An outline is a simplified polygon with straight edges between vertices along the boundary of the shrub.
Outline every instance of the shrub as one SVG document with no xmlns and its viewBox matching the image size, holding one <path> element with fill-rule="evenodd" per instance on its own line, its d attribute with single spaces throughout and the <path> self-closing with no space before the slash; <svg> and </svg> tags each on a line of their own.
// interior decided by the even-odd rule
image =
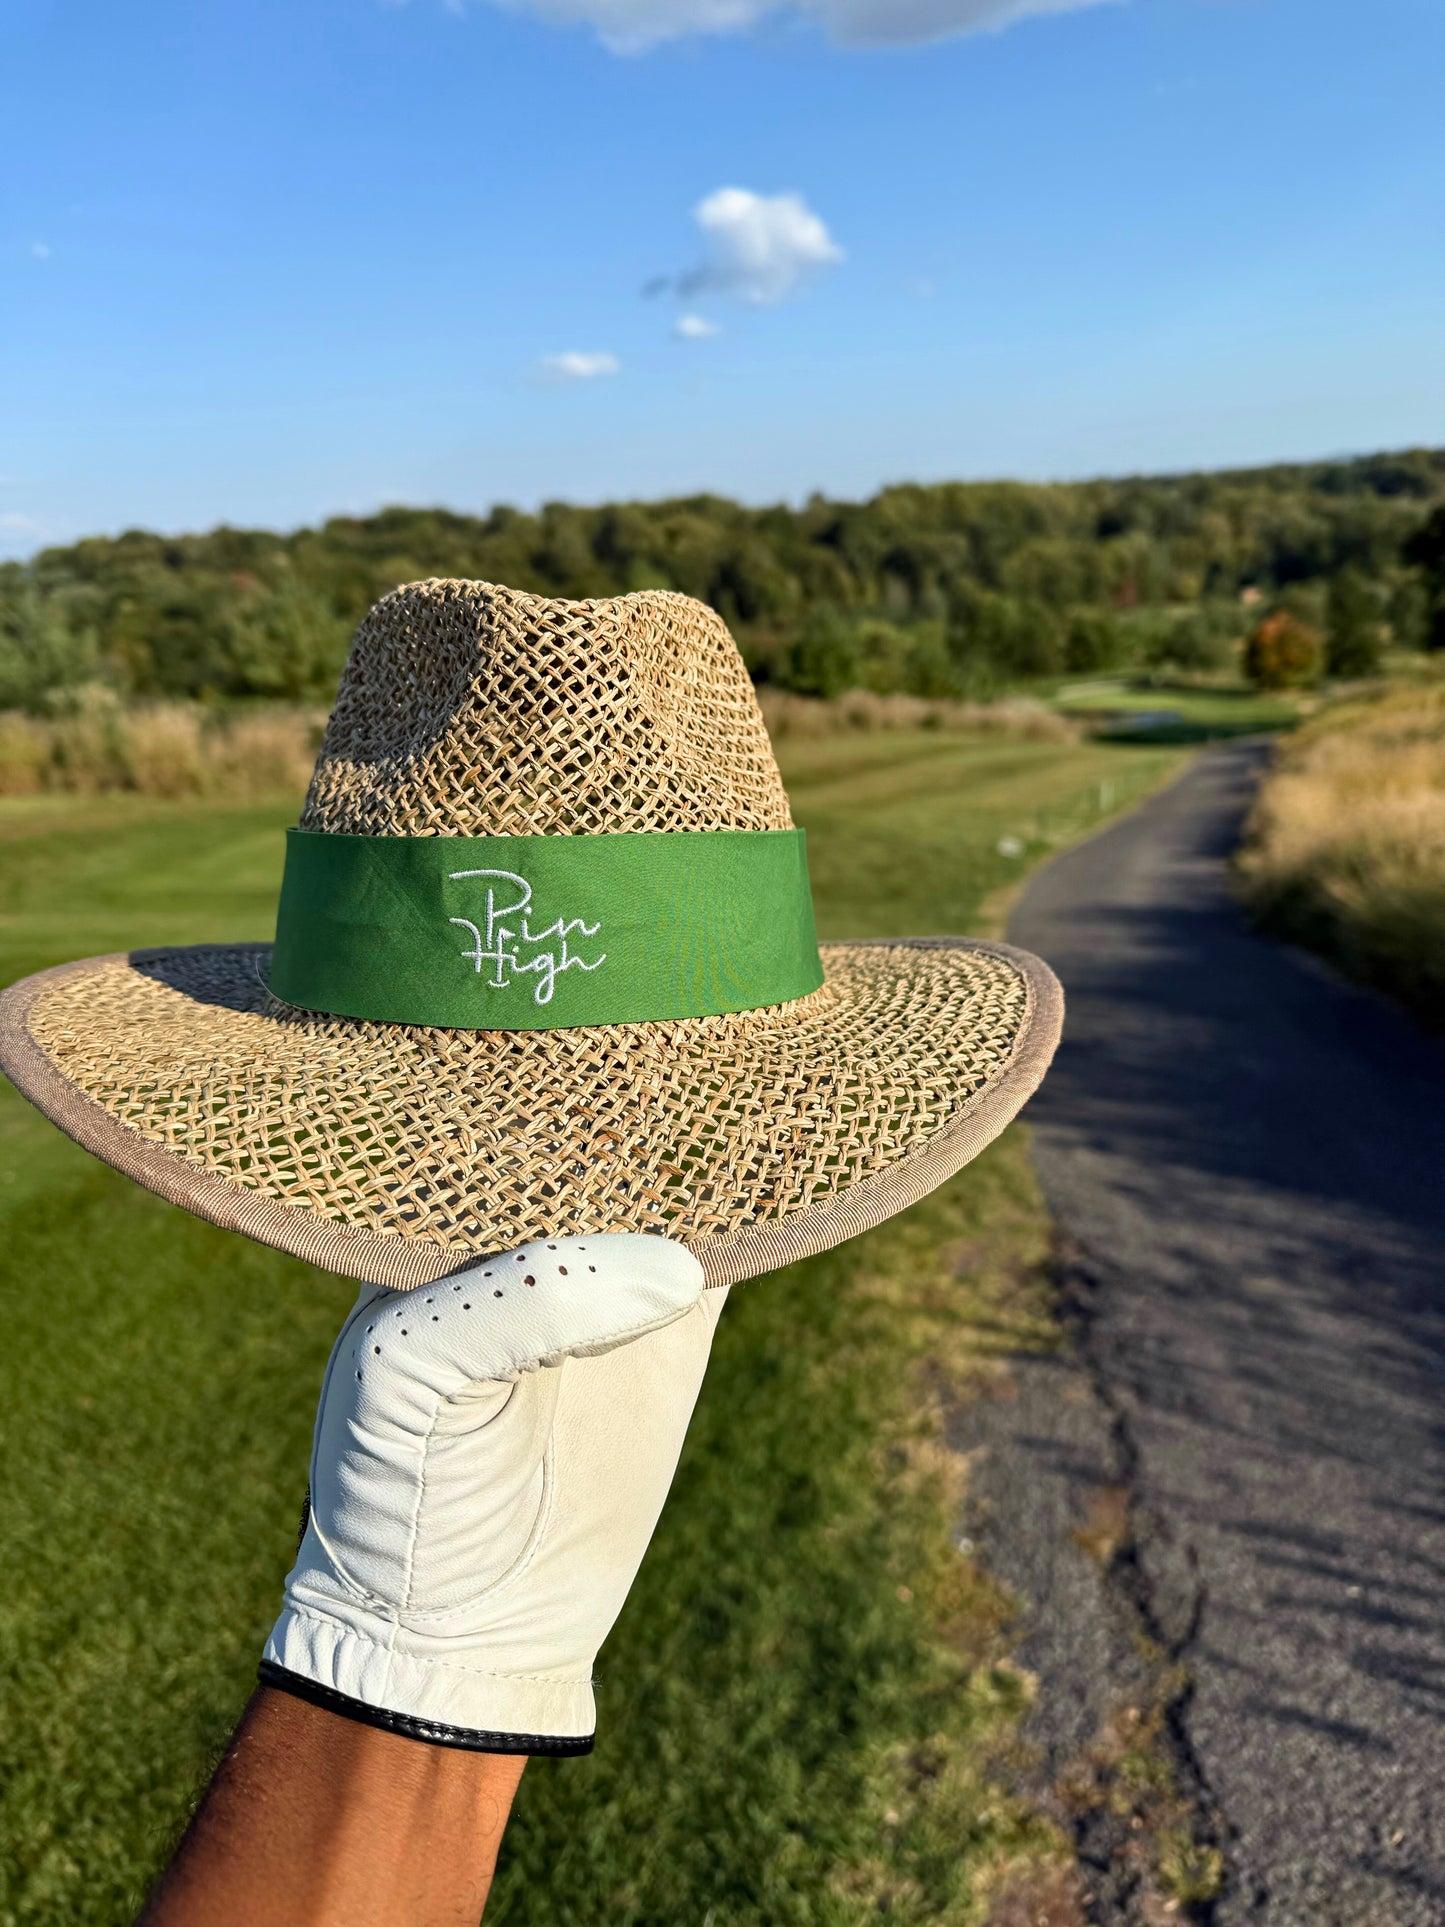
<svg viewBox="0 0 1445 1927">
<path fill-rule="evenodd" d="M 1310 684 L 1318 679 L 1323 664 L 1324 646 L 1319 632 L 1286 609 L 1281 609 L 1264 618 L 1253 631 L 1246 648 L 1244 666 L 1246 676 L 1261 689 L 1279 689 Z"/>
</svg>

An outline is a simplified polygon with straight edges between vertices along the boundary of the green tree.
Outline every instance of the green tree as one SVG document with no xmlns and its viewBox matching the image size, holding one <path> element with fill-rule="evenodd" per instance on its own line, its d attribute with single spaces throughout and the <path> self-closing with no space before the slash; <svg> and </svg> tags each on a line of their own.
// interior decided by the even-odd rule
<svg viewBox="0 0 1445 1927">
<path fill-rule="evenodd" d="M 800 693 L 821 697 L 833 697 L 858 684 L 861 659 L 856 629 L 841 611 L 825 606 L 812 610 L 784 662 L 782 680 L 786 686 Z"/>
<path fill-rule="evenodd" d="M 1379 671 L 1382 636 L 1380 608 L 1373 587 L 1361 571 L 1350 566 L 1336 573 L 1329 587 L 1326 623 L 1326 669 L 1332 677 L 1363 677 Z"/>
<path fill-rule="evenodd" d="M 960 694 L 962 687 L 956 665 L 947 647 L 943 626 L 940 622 L 928 621 L 915 625 L 904 665 L 903 686 L 907 693 L 927 698 L 944 698 Z"/>
<path fill-rule="evenodd" d="M 223 631 L 224 684 L 229 693 L 263 695 L 293 701 L 326 693 L 337 681 L 349 644 L 351 624 L 337 617 L 323 597 L 288 574 L 271 587 L 259 587 L 229 612 Z"/>
<path fill-rule="evenodd" d="M 859 684 L 878 693 L 892 693 L 905 688 L 907 683 L 911 631 L 909 627 L 888 622 L 880 618 L 866 618 L 857 624 L 855 634 L 859 655 Z M 950 658 L 949 673 L 954 673 Z"/>
<path fill-rule="evenodd" d="M 64 602 L 58 597 L 44 598 L 33 572 L 16 566 L 0 572 L 0 707 L 38 708 L 50 693 L 78 686 L 96 676 L 98 663 L 94 633 L 84 629 L 77 631 L 67 622 Z"/>
<path fill-rule="evenodd" d="M 1437 508 L 1403 545 L 1402 559 L 1419 570 L 1423 581 L 1426 605 L 1424 629 L 1426 646 L 1432 649 L 1445 648 L 1445 505 Z"/>
<path fill-rule="evenodd" d="M 1387 617 L 1392 641 L 1398 648 L 1423 649 L 1427 646 L 1429 631 L 1429 601 L 1425 586 L 1418 573 L 1409 571 L 1400 574 L 1391 586 L 1387 604 Z"/>
<path fill-rule="evenodd" d="M 977 588 L 969 582 L 958 585 L 951 600 L 946 634 L 947 646 L 968 687 L 979 692 L 997 683 L 1055 674 L 1065 665 L 1059 619 L 1045 604 Z"/>
<path fill-rule="evenodd" d="M 1065 647 L 1065 666 L 1070 672 L 1086 674 L 1118 667 L 1126 660 L 1129 652 L 1127 631 L 1119 620 L 1103 610 L 1087 609 L 1075 613 L 1070 622 Z"/>
<path fill-rule="evenodd" d="M 1170 612 L 1149 624 L 1144 633 L 1141 652 L 1142 659 L 1149 667 L 1177 669 L 1188 672 L 1205 672 L 1222 667 L 1228 660 L 1235 612 L 1227 607 L 1223 610 L 1201 603 L 1181 613 Z"/>
</svg>

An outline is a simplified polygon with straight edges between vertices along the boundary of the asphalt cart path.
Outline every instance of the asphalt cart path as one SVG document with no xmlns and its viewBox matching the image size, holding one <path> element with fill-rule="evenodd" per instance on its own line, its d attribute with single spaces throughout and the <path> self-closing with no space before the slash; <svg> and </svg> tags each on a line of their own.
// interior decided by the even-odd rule
<svg viewBox="0 0 1445 1927">
<path fill-rule="evenodd" d="M 1352 989 L 1304 955 L 1253 934 L 1232 901 L 1227 864 L 1267 751 L 1243 742 L 1208 750 L 1179 781 L 1129 818 L 1053 862 L 1029 884 L 1009 934 L 1053 963 L 1069 996 L 1064 1045 L 1030 1115 L 1043 1187 L 1087 1287 L 1086 1365 L 1117 1434 L 1137 1513 L 1136 1578 L 1189 1671 L 1178 1736 L 1220 1825 L 1230 1873 L 1213 1919 L 1285 1927 L 1424 1927 L 1445 1922 L 1445 1049 L 1380 1000 Z M 1069 1400 L 1044 1393 L 991 1476 L 994 1508 L 1020 1518 L 1075 1449 Z M 1046 1644 L 1069 1665 L 1071 1572 L 1054 1547 L 1034 1546 L 1006 1577 L 1023 1588 Z M 1082 1503 L 1054 1480 L 1039 1516 Z M 1094 1663 L 1081 1619 L 1082 1665 Z"/>
</svg>

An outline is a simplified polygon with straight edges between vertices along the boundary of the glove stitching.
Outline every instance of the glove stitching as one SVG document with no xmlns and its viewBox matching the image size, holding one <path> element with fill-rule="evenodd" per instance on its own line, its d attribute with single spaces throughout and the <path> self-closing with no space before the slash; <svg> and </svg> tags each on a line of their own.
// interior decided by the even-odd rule
<svg viewBox="0 0 1445 1927">
<path fill-rule="evenodd" d="M 420 1520 L 426 1497 L 430 1451 L 436 1433 L 441 1407 L 440 1401 L 433 1408 L 431 1418 L 421 1445 L 420 1463 L 416 1497 L 407 1550 L 406 1570 L 398 1610 L 405 1612 L 410 1610 L 412 1605 L 416 1555 L 420 1529 Z"/>
<path fill-rule="evenodd" d="M 410 1606 L 420 1514 L 425 1492 L 427 1457 L 445 1400 L 438 1407 L 422 1446 L 422 1468 L 407 1571 L 401 1602 L 357 1583 L 320 1523 L 313 1504 L 307 1528 L 325 1552 L 329 1567 L 324 1579 L 335 1583 L 345 1596 L 380 1619 L 400 1625 L 403 1614 L 407 1629 L 440 1626 L 462 1617 L 522 1579 L 539 1556 L 556 1505 L 555 1440 L 549 1435 L 541 1460 L 542 1491 L 538 1509 L 525 1542 L 511 1566 L 478 1591 L 448 1608 L 423 1609 Z M 288 1601 L 295 1575 L 288 1579 Z M 317 1581 L 313 1579 L 307 1589 L 317 1590 Z M 482 1384 L 505 1383 L 499 1380 L 484 1380 Z"/>
<path fill-rule="evenodd" d="M 590 1345 L 564 1346 L 537 1358 L 535 1368 L 524 1364 L 513 1369 L 521 1370 L 547 1368 L 564 1363 L 569 1358 L 591 1358 L 603 1355 L 632 1341 L 685 1319 L 700 1300 L 680 1309 L 670 1309 L 664 1314 L 618 1332 L 614 1332 Z"/>
<path fill-rule="evenodd" d="M 512 1564 L 488 1584 L 453 1607 L 430 1609 L 403 1608 L 407 1617 L 407 1630 L 425 1631 L 429 1626 L 440 1626 L 469 1614 L 482 1604 L 492 1601 L 524 1577 L 540 1555 L 555 1508 L 557 1480 L 555 1474 L 555 1442 L 550 1433 L 541 1460 L 542 1492 L 537 1512 L 525 1543 Z"/>
<path fill-rule="evenodd" d="M 592 1672 L 580 1675 L 561 1675 L 554 1673 L 519 1673 L 467 1665 L 444 1659 L 405 1653 L 395 1654 L 393 1641 L 383 1644 L 361 1629 L 344 1626 L 307 1608 L 293 1605 L 286 1609 L 294 1619 L 301 1620 L 338 1635 L 338 1643 L 357 1640 L 384 1654 L 389 1661 L 399 1657 L 426 1668 L 429 1673 L 439 1671 L 495 1680 L 547 1685 L 591 1686 L 593 1678 Z M 391 1685 L 389 1671 L 383 1691 Z"/>
<path fill-rule="evenodd" d="M 333 1575 L 343 1589 L 358 1602 L 390 1612 L 396 1610 L 389 1601 L 355 1581 L 329 1539 L 318 1517 L 316 1495 L 322 1490 L 317 1457 L 327 1399 L 335 1367 L 356 1324 L 379 1304 L 394 1295 L 387 1287 L 376 1287 L 368 1297 L 360 1297 L 343 1325 L 326 1364 L 313 1432 L 308 1489 L 308 1517 L 291 1579 L 300 1568 L 302 1551 L 307 1533 L 313 1534 L 325 1553 Z"/>
</svg>

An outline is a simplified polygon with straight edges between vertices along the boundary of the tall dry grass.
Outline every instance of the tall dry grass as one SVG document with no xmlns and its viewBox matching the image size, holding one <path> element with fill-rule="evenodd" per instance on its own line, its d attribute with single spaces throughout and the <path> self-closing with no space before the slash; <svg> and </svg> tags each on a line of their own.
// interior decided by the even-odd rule
<svg viewBox="0 0 1445 1927">
<path fill-rule="evenodd" d="M 1083 726 L 1030 698 L 1006 698 L 991 702 L 972 702 L 855 690 L 827 701 L 765 686 L 757 692 L 771 739 L 818 737 L 853 732 L 935 730 L 1000 736 L 1023 741 L 1066 743 L 1081 740 Z"/>
<path fill-rule="evenodd" d="M 93 687 L 74 693 L 64 713 L 40 718 L 18 711 L 0 711 L 0 797 L 59 791 L 90 793 L 124 791 L 159 797 L 248 795 L 306 788 L 325 715 L 312 709 L 278 708 L 218 717 L 194 703 L 167 702 L 125 707 L 108 689 Z M 816 737 L 863 731 L 928 729 L 977 733 L 1030 741 L 1077 741 L 1081 726 L 1026 698 L 972 703 L 855 691 L 830 702 L 765 688 L 759 696 L 773 739 Z"/>
<path fill-rule="evenodd" d="M 1267 928 L 1319 950 L 1358 978 L 1393 992 L 1433 1026 L 1445 1025 L 1445 682 L 1432 682 L 1327 710 L 1279 748 L 1274 769 L 1255 804 L 1237 867 L 1246 903 Z"/>
<path fill-rule="evenodd" d="M 17 711 L 0 712 L 0 795 L 29 795 L 52 791 L 89 793 L 127 791 L 156 797 L 243 796 L 304 789 L 310 777 L 324 716 L 305 709 L 279 709 L 217 717 L 190 703 L 156 703 L 125 708 L 107 689 L 79 691 L 63 714 L 41 718 Z"/>
</svg>

